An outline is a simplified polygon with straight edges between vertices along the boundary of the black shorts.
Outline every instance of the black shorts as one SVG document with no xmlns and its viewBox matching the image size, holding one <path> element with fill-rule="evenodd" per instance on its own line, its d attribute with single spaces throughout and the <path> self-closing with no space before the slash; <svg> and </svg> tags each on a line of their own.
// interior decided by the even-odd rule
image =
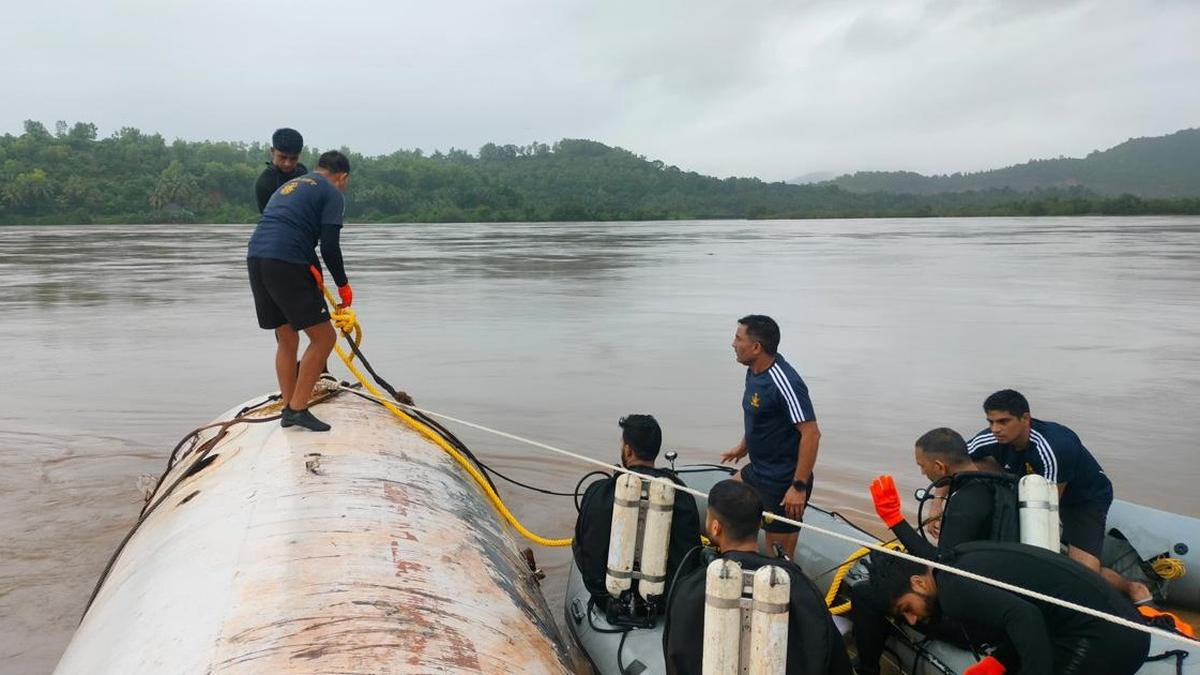
<svg viewBox="0 0 1200 675">
<path fill-rule="evenodd" d="M 791 482 L 782 483 L 774 481 L 764 480 L 755 473 L 753 464 L 749 464 L 741 469 L 740 474 L 742 481 L 754 488 L 763 502 L 764 512 L 768 512 L 779 516 L 788 517 L 781 503 L 785 494 L 791 486 Z M 777 533 L 794 533 L 799 531 L 799 527 L 776 521 L 772 521 L 764 523 L 763 528 L 766 532 Z M 808 494 L 810 500 L 816 474 L 810 477 L 808 485 L 809 489 Z"/>
<path fill-rule="evenodd" d="M 250 257 L 247 261 L 250 285 L 254 300 L 260 328 L 271 330 L 286 324 L 299 331 L 330 320 L 326 302 L 308 265 L 265 258 Z"/>
<path fill-rule="evenodd" d="M 1083 505 L 1060 506 L 1059 512 L 1062 525 L 1062 538 L 1065 543 L 1087 552 L 1099 559 L 1102 553 L 1106 529 L 1106 517 L 1110 505 L 1082 504 Z"/>
</svg>

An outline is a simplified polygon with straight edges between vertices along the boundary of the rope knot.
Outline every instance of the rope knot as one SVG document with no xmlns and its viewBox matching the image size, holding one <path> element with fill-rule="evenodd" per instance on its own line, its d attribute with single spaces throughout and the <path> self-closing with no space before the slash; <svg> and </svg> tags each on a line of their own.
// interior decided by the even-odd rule
<svg viewBox="0 0 1200 675">
<path fill-rule="evenodd" d="M 346 333 L 353 332 L 358 323 L 354 310 L 349 307 L 338 307 L 332 313 L 332 321 L 339 330 Z"/>
</svg>

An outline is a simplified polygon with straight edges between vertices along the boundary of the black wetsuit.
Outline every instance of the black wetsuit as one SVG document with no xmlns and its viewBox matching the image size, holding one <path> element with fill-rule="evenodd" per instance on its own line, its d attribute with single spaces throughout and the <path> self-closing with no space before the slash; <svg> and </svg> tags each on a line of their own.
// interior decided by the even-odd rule
<svg viewBox="0 0 1200 675">
<path fill-rule="evenodd" d="M 785 560 L 766 557 L 756 553 L 733 551 L 721 557 L 737 561 L 744 570 L 755 570 L 767 564 L 780 566 L 789 572 L 790 579 L 789 628 L 787 644 L 787 675 L 847 675 L 851 673 L 849 660 L 842 637 L 833 621 L 821 593 L 794 563 Z M 702 568 L 678 579 L 671 591 L 667 607 L 667 618 L 663 635 L 666 672 L 673 675 L 698 675 L 702 672 L 704 628 L 706 569 Z"/>
<path fill-rule="evenodd" d="M 605 582 L 616 480 L 615 476 L 597 481 L 588 486 L 582 498 L 572 546 L 573 556 L 584 583 L 599 607 L 605 608 L 609 598 Z M 667 563 L 667 584 L 674 577 L 688 551 L 700 544 L 700 521 L 695 499 L 690 493 L 675 491 Z M 685 485 L 674 473 L 666 469 L 636 466 L 630 470 L 644 475 L 667 478 L 680 485 Z M 700 564 L 699 556 L 693 555 L 687 562 L 689 571 Z"/>
<path fill-rule="evenodd" d="M 295 170 L 291 173 L 283 173 L 271 162 L 267 162 L 267 166 L 256 180 L 255 189 L 258 210 L 262 213 L 273 193 L 287 181 L 307 174 L 308 170 L 303 164 L 297 163 Z"/>
<path fill-rule="evenodd" d="M 1073 610 L 1028 598 L 946 572 L 933 571 L 937 586 L 936 604 L 944 617 L 961 623 L 969 633 L 978 628 L 1005 637 L 993 655 L 1004 664 L 1009 675 L 1083 675 L 1093 673 L 1120 675 L 1135 673 L 1142 665 L 1149 651 L 1150 636 Z M 1066 556 L 1026 544 L 1001 542 L 973 542 L 957 546 L 944 557 L 944 563 L 972 572 L 1143 624 L 1140 616 L 1132 604 L 1099 576 Z"/>
<path fill-rule="evenodd" d="M 959 544 L 991 539 L 995 525 L 996 484 L 977 479 L 966 481 L 951 494 L 943 514 L 939 540 L 936 547 L 919 535 L 906 520 L 901 522 L 891 529 L 908 552 L 927 559 L 937 560 L 941 551 L 949 551 Z M 860 672 L 864 674 L 876 673 L 889 631 L 886 617 L 888 608 L 885 600 L 879 597 L 870 583 L 860 582 L 851 586 L 851 614 Z M 959 626 L 950 621 L 936 621 L 921 627 L 923 632 L 929 637 L 965 646 L 965 639 Z M 1015 493 L 1012 500 L 1015 507 Z"/>
</svg>

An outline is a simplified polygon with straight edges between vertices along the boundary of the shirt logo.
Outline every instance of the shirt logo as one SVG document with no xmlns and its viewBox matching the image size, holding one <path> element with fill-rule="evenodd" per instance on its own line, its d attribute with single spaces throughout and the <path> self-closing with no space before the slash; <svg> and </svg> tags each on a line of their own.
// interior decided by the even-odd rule
<svg viewBox="0 0 1200 675">
<path fill-rule="evenodd" d="M 758 408 L 760 405 L 760 398 L 758 393 L 754 393 L 751 398 L 749 402 L 751 407 Z"/>
<path fill-rule="evenodd" d="M 284 185 L 281 189 L 281 193 L 284 195 L 288 195 L 297 189 L 298 185 L 298 181 L 290 181 Z"/>
<path fill-rule="evenodd" d="M 1035 474 L 1036 472 L 1034 468 L 1028 461 L 1025 465 L 1026 474 L 1029 475 Z"/>
</svg>

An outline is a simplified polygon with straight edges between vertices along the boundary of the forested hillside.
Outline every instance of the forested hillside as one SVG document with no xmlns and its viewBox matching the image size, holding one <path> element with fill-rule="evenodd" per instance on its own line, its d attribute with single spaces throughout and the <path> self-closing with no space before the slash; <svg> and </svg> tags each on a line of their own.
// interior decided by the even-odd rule
<svg viewBox="0 0 1200 675">
<path fill-rule="evenodd" d="M 929 176 L 911 172 L 859 172 L 834 179 L 831 184 L 853 192 L 887 192 L 932 195 L 937 193 L 1006 189 L 1022 191 L 1081 188 L 1100 195 L 1134 194 L 1143 197 L 1200 197 L 1200 129 L 1187 129 L 1166 136 L 1132 139 L 1107 150 L 1093 152 L 1083 158 L 1064 158 L 1037 160 L 1005 168 L 975 173 Z"/>
<path fill-rule="evenodd" d="M 756 179 L 707 177 L 593 141 L 566 138 L 554 144 L 484 145 L 476 154 L 458 149 L 426 155 L 417 149 L 368 158 L 349 150 L 353 167 L 346 214 L 350 220 L 392 222 L 640 220 L 653 219 L 871 217 L 891 216 L 1200 213 L 1200 200 L 1145 200 L 1130 196 L 1102 198 L 1079 188 L 1025 192 L 1005 189 L 932 195 L 855 193 L 830 184 L 799 186 Z M 40 122 L 27 121 L 22 134 L 0 136 L 0 224 L 31 223 L 254 222 L 257 218 L 252 187 L 267 158 L 267 148 L 258 143 L 167 140 L 129 127 L 100 139 L 95 124 L 58 122 L 53 132 Z M 318 149 L 309 147 L 301 160 L 313 168 Z"/>
</svg>

